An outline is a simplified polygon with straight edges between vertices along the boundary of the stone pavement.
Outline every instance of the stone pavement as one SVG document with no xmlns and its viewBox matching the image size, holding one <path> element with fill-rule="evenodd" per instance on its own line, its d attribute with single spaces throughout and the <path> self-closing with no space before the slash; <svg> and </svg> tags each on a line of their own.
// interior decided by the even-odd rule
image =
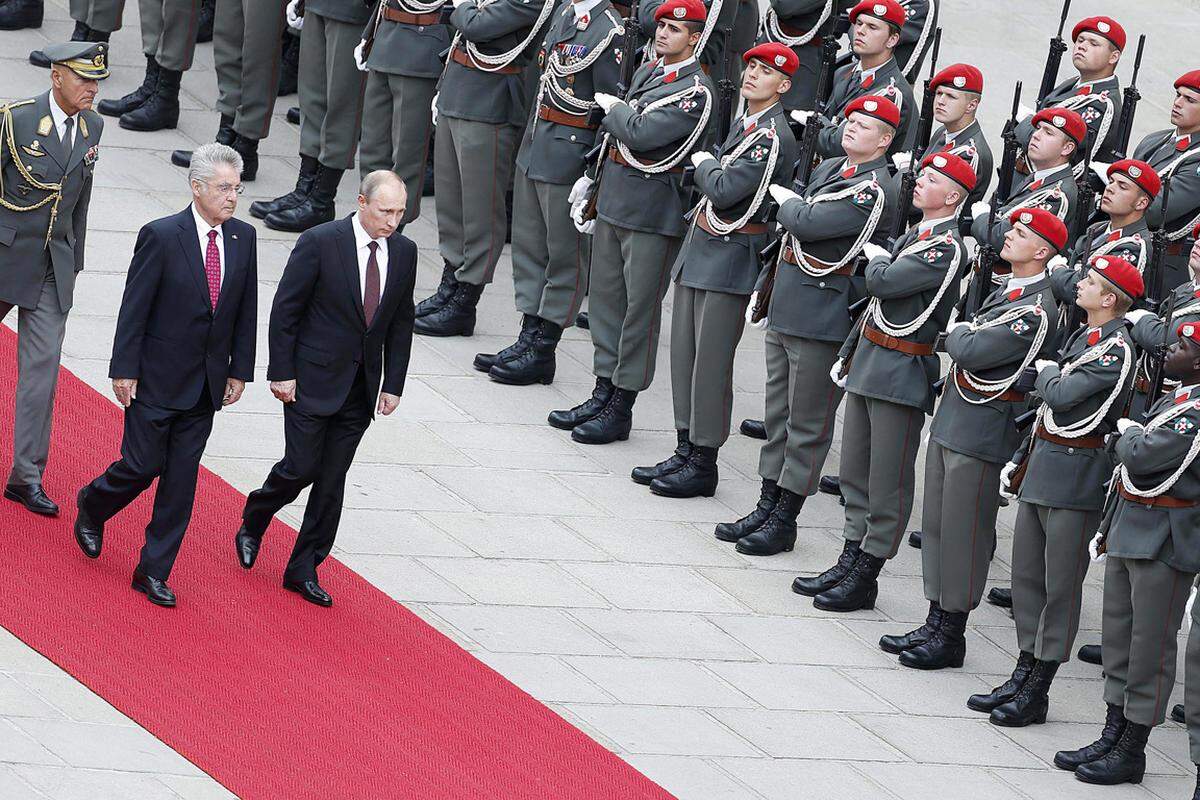
<svg viewBox="0 0 1200 800">
<path fill-rule="evenodd" d="M 478 334 L 469 339 L 415 341 L 409 384 L 398 414 L 371 427 L 350 478 L 337 558 L 681 798 L 709 800 L 837 796 L 840 800 L 926 797 L 1019 798 L 1189 797 L 1193 779 L 1184 730 L 1170 722 L 1153 733 L 1147 778 L 1141 787 L 1091 788 L 1049 765 L 1054 749 L 1092 740 L 1103 715 L 1098 668 L 1071 662 L 1054 686 L 1050 723 L 1022 730 L 996 729 L 964 706 L 966 695 L 994 685 L 1014 663 L 1012 620 L 988 605 L 973 615 L 965 668 L 926 675 L 901 668 L 875 646 L 879 634 L 910 629 L 924 617 L 919 554 L 908 547 L 886 568 L 877 609 L 850 615 L 825 615 L 788 590 L 794 574 L 824 569 L 840 551 L 840 508 L 822 495 L 806 506 L 796 552 L 762 561 L 740 556 L 711 537 L 713 523 L 741 516 L 757 499 L 757 443 L 735 434 L 721 453 L 722 482 L 716 498 L 676 501 L 654 497 L 627 478 L 632 465 L 656 462 L 674 447 L 665 339 L 658 382 L 636 404 L 636 430 L 629 442 L 591 449 L 544 425 L 546 411 L 576 403 L 590 391 L 590 341 L 577 329 L 566 335 L 554 385 L 514 389 L 490 382 L 469 367 L 472 354 L 504 346 L 516 332 L 507 255 L 481 304 Z M 12 636 L 0 630 L 0 798 L 223 798 L 231 795 L 181 757 Z M 107 359 L 126 267 L 138 226 L 189 202 L 183 173 L 169 165 L 169 150 L 208 141 L 217 127 L 211 45 L 202 45 L 187 77 L 180 130 L 139 135 L 108 124 L 93 198 L 88 253 L 66 339 L 66 366 L 108 396 Z M 942 62 L 973 60 L 989 80 L 984 127 L 996 140 L 1013 80 L 1024 79 L 1028 103 L 1036 93 L 1046 41 L 1058 17 L 1057 3 L 944 1 Z M 1071 19 L 1105 11 L 1123 21 L 1132 34 L 1150 28 L 1137 135 L 1165 125 L 1173 77 L 1194 65 L 1181 60 L 1200 31 L 1200 14 L 1179 0 L 1076 1 Z M 279 406 L 266 389 L 265 362 L 243 400 L 218 418 L 204 463 L 245 492 L 256 487 L 283 447 Z M 17 98 L 39 91 L 46 77 L 23 61 L 28 50 L 70 35 L 65 0 L 50 0 L 42 30 L 0 34 L 0 97 Z M 257 182 L 250 184 L 242 205 L 289 190 L 298 165 L 298 134 L 281 116 L 294 98 L 281 98 Z M 761 415 L 764 376 L 761 334 L 748 332 L 737 367 L 734 420 Z M 126 27 L 114 37 L 114 77 L 103 85 L 104 96 L 119 96 L 141 81 L 135 4 L 129 3 Z M 267 310 L 294 237 L 259 228 L 261 341 L 265 342 Z M 407 233 L 422 247 L 418 298 L 433 290 L 440 272 L 431 199 Z M 1080 642 L 1098 641 L 1101 570 L 1093 569 L 1087 584 Z M 1011 543 L 1007 514 L 991 578 L 1006 584 Z M 355 181 L 345 180 L 339 212 L 351 210 Z M 288 509 L 289 522 L 299 523 L 300 505 Z"/>
</svg>

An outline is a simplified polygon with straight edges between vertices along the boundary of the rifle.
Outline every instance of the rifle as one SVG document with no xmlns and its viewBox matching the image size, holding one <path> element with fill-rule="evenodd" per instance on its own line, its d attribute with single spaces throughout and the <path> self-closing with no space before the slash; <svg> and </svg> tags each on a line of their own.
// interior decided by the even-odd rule
<svg viewBox="0 0 1200 800">
<path fill-rule="evenodd" d="M 899 211 L 894 221 L 890 239 L 894 243 L 907 229 L 912 212 L 913 197 L 919 166 L 918 153 L 923 153 L 928 147 L 931 136 L 934 117 L 933 111 L 935 90 L 930 86 L 936 70 L 942 30 L 939 26 L 935 32 L 933 42 L 929 76 L 924 83 L 921 111 L 918 123 L 916 140 L 910 155 L 910 161 L 907 169 L 901 179 L 898 196 L 900 203 Z"/>
<path fill-rule="evenodd" d="M 1054 88 L 1063 55 L 1067 49 L 1062 35 L 1070 10 L 1071 0 L 1064 0 L 1064 2 L 1057 34 L 1050 41 L 1041 84 L 1037 98 L 1037 104 L 1039 108 L 1044 99 Z"/>
<path fill-rule="evenodd" d="M 1071 222 L 1071 230 L 1077 235 L 1082 232 L 1086 233 L 1091 218 L 1095 210 L 1095 188 L 1091 179 L 1091 168 L 1092 148 L 1085 135 L 1082 171 L 1076 183 L 1077 187 L 1077 203 L 1074 218 Z"/>
<path fill-rule="evenodd" d="M 1166 214 L 1167 204 L 1169 200 L 1173 175 L 1169 175 L 1163 179 L 1160 194 L 1164 211 L 1163 218 L 1160 224 L 1151 235 L 1152 249 L 1151 261 L 1147 268 L 1149 280 L 1146 287 L 1150 290 L 1147 301 L 1151 308 L 1157 308 L 1162 299 L 1164 287 L 1166 264 L 1166 250 L 1169 245 Z"/>
<path fill-rule="evenodd" d="M 641 50 L 641 42 L 643 34 L 639 13 L 640 0 L 633 0 L 628 17 L 623 20 L 624 36 L 622 43 L 622 52 L 621 73 L 618 85 L 618 94 L 623 97 L 628 91 L 634 74 L 638 65 L 638 55 Z"/>
<path fill-rule="evenodd" d="M 717 108 L 718 113 L 716 142 L 720 145 L 724 143 L 730 133 L 736 88 L 731 76 L 734 69 L 732 39 L 734 27 L 730 24 L 721 30 L 721 37 L 723 52 L 723 74 L 716 88 L 718 97 Z"/>
<path fill-rule="evenodd" d="M 1141 96 L 1136 84 L 1138 80 L 1146 37 L 1143 33 L 1139 38 L 1130 84 L 1123 91 L 1123 101 L 1121 113 L 1118 122 L 1116 152 L 1122 159 L 1128 150 L 1136 108 Z"/>
</svg>

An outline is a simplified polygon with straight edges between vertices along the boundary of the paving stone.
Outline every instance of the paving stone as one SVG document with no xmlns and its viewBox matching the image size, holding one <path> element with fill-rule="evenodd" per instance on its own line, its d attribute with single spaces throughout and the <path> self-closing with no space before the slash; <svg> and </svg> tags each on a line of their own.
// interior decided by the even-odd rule
<svg viewBox="0 0 1200 800">
<path fill-rule="evenodd" d="M 179 794 L 154 776 L 143 773 L 30 765 L 14 765 L 12 770 L 36 790 L 56 800 L 128 800 L 133 797 L 142 800 L 179 800 Z"/>
<path fill-rule="evenodd" d="M 547 655 L 479 652 L 478 658 L 525 691 L 545 702 L 568 703 L 612 703 L 614 698 L 583 674 L 559 657 Z"/>
<path fill-rule="evenodd" d="M 11 766 L 0 763 L 0 796 L 8 798 L 28 798 L 28 800 L 45 800 L 47 796 L 39 792 L 19 777 Z"/>
<path fill-rule="evenodd" d="M 1072 773 L 1059 770 L 995 770 L 999 777 L 1030 798 L 1054 798 L 1060 800 L 1152 800 L 1155 796 L 1145 788 L 1129 784 L 1101 787 L 1084 783 L 1075 779 Z"/>
<path fill-rule="evenodd" d="M 627 762 L 681 800 L 759 800 L 763 796 L 744 783 L 736 780 L 709 760 L 696 757 L 682 756 L 642 755 L 633 754 L 626 757 Z M 721 759 L 722 764 L 730 759 Z"/>
<path fill-rule="evenodd" d="M 334 550 L 344 553 L 387 555 L 433 556 L 449 556 L 464 557 L 472 555 L 473 551 L 442 530 L 431 518 L 411 512 L 376 509 L 350 509 L 343 514 Z"/>
<path fill-rule="evenodd" d="M 478 602 L 486 604 L 581 607 L 603 607 L 607 605 L 604 599 L 575 579 L 560 565 L 522 560 L 503 560 L 422 558 L 421 563 Z"/>
<path fill-rule="evenodd" d="M 792 619 L 779 617 L 723 615 L 709 618 L 726 632 L 768 661 L 774 663 L 811 664 L 838 666 L 851 663 L 881 666 L 894 666 L 892 659 L 877 649 L 868 646 L 850 633 L 838 622 L 827 619 Z"/>
<path fill-rule="evenodd" d="M 713 760 L 724 770 L 769 800 L 795 800 L 800 797 L 833 798 L 840 800 L 880 800 L 893 797 L 887 790 L 858 772 L 851 763 L 844 761 L 829 761 L 778 759 L 721 758 Z M 873 772 L 879 765 L 873 763 L 866 768 Z"/>
<path fill-rule="evenodd" d="M 689 568 L 669 566 L 577 563 L 563 566 L 567 571 L 578 578 L 618 608 L 634 610 L 662 610 L 708 612 L 731 612 L 743 610 L 743 605 Z"/>
<path fill-rule="evenodd" d="M 873 693 L 854 677 L 849 677 L 830 667 L 782 664 L 725 662 L 705 664 L 708 668 L 751 697 L 765 708 L 775 710 L 794 710 L 851 712 L 892 710 L 895 704 L 893 695 Z M 889 671 L 862 670 L 863 673 L 874 672 L 893 674 Z"/>
<path fill-rule="evenodd" d="M 605 654 L 614 652 L 611 647 L 559 609 L 522 607 L 430 605 L 428 609 L 491 652 L 562 654 Z"/>
<path fill-rule="evenodd" d="M 579 656 L 564 658 L 567 663 L 590 679 L 622 704 L 675 706 L 756 708 L 755 702 L 716 673 L 697 663 L 675 659 L 653 659 L 622 657 L 602 657 Z"/>
<path fill-rule="evenodd" d="M 857 724 L 850 716 L 817 711 L 750 710 L 736 709 L 711 709 L 709 713 L 772 757 L 783 758 L 834 759 L 850 754 L 860 761 L 893 761 L 902 759 L 902 755 L 865 726 Z"/>
<path fill-rule="evenodd" d="M 790 590 L 795 575 L 789 571 L 775 571 L 763 572 L 750 568 L 725 569 L 705 568 L 698 571 L 758 614 L 827 618 L 838 616 L 815 608 L 811 598 L 797 594 Z M 883 615 L 877 611 L 861 611 L 854 614 L 855 619 L 882 619 Z"/>
<path fill-rule="evenodd" d="M 1042 725 L 1033 725 L 1023 728 L 1005 728 L 991 726 L 1000 734 L 1005 736 L 1048 765 L 1052 765 L 1055 752 L 1065 749 L 1074 749 L 1096 741 L 1103 724 L 1101 719 L 1089 725 L 1052 721 Z M 1179 766 L 1166 758 L 1151 746 L 1147 751 L 1147 773 L 1161 775 L 1178 775 L 1183 772 Z M 1157 737 L 1155 744 L 1160 744 L 1169 737 Z"/>
<path fill-rule="evenodd" d="M 761 753 L 746 740 L 712 717 L 697 709 L 641 706 L 589 706 L 574 704 L 569 706 L 572 712 L 629 752 L 674 755 L 727 756 L 753 756 Z M 727 709 L 718 713 L 733 713 Z"/>
<path fill-rule="evenodd" d="M 61 712 L 48 715 L 45 718 L 68 718 L 77 722 L 124 726 L 132 726 L 131 721 L 101 697 L 63 671 L 56 669 L 52 674 L 16 673 L 12 675 L 15 680 Z"/>
<path fill-rule="evenodd" d="M 568 519 L 562 520 L 581 536 L 591 541 L 609 557 L 618 561 L 633 563 L 703 566 L 741 565 L 730 544 L 719 542 L 705 526 L 680 523 L 655 523 L 653 535 L 648 535 L 643 527 L 631 525 L 624 519 Z"/>
<path fill-rule="evenodd" d="M 0 717 L 27 717 L 50 718 L 63 717 L 62 713 L 52 705 L 48 703 L 30 689 L 19 682 L 11 675 L 0 673 Z"/>
<path fill-rule="evenodd" d="M 906 668 L 894 669 L 858 669 L 848 668 L 840 671 L 857 686 L 888 702 L 906 714 L 921 716 L 980 718 L 979 714 L 966 708 L 966 699 L 972 694 L 989 691 L 992 684 L 978 676 L 955 670 L 942 670 L 937 673 L 938 691 L 932 698 L 927 691 L 930 673 Z"/>
<path fill-rule="evenodd" d="M 28 721 L 21 718 L 10 719 L 0 719 L 0 762 L 51 765 L 61 765 L 65 761 L 44 746 L 37 736 L 30 734 L 16 723 Z"/>
<path fill-rule="evenodd" d="M 520 472 L 492 469 L 468 469 L 441 467 L 425 470 L 428 475 L 465 502 L 480 511 L 520 514 L 564 515 L 597 514 L 599 510 L 587 500 L 584 494 L 574 491 L 554 476 L 544 473 Z"/>
<path fill-rule="evenodd" d="M 954 796 L 976 800 L 1023 800 L 1024 795 L 986 769 L 977 767 L 906 763 L 874 764 L 867 767 L 872 778 L 901 800 L 929 800 L 931 792 L 953 791 Z"/>
<path fill-rule="evenodd" d="M 973 720 L 938 717 L 910 717 L 875 715 L 856 715 L 855 719 L 914 761 L 926 763 L 957 764 L 1004 767 L 1039 767 L 1044 765 L 1037 758 L 1005 736 L 984 718 Z"/>
<path fill-rule="evenodd" d="M 560 561 L 596 561 L 606 559 L 606 554 L 582 538 L 561 521 L 555 518 L 467 513 L 441 513 L 427 512 L 423 516 L 463 545 L 471 553 L 487 558 L 532 559 Z"/>
<path fill-rule="evenodd" d="M 183 800 L 238 800 L 236 796 L 207 776 L 200 778 L 166 775 L 161 775 L 156 778 L 169 787 Z"/>
<path fill-rule="evenodd" d="M 373 585 L 399 602 L 438 603 L 457 603 L 470 602 L 470 597 L 416 559 L 407 556 L 389 555 L 347 555 L 344 560 L 346 564 Z"/>
<path fill-rule="evenodd" d="M 737 518 L 730 508 L 713 498 L 692 498 L 684 500 L 660 497 L 650 493 L 647 487 L 632 483 L 626 471 L 637 463 L 628 461 L 623 474 L 606 477 L 571 475 L 563 476 L 562 480 L 604 511 L 608 516 L 637 521 L 700 522 L 712 524 Z M 644 462 L 652 464 L 666 456 L 662 453 L 655 460 Z M 603 446 L 603 448 L 616 448 L 624 443 Z"/>
<path fill-rule="evenodd" d="M 571 615 L 611 644 L 630 656 L 728 660 L 756 660 L 758 656 L 704 617 L 687 613 L 652 611 L 629 611 L 617 609 L 573 609 Z"/>
</svg>

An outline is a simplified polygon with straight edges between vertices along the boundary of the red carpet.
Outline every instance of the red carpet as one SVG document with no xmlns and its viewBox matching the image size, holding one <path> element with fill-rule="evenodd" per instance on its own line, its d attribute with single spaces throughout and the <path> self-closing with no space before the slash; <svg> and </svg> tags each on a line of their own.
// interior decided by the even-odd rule
<svg viewBox="0 0 1200 800">
<path fill-rule="evenodd" d="M 232 542 L 244 497 L 216 475 L 202 469 L 192 524 L 170 582 L 181 599 L 178 609 L 156 609 L 128 587 L 149 512 L 149 493 L 107 525 L 104 554 L 94 563 L 80 554 L 71 536 L 75 492 L 118 454 L 122 416 L 117 407 L 64 369 L 60 379 L 46 491 L 65 506 L 61 519 L 43 520 L 6 501 L 0 502 L 0 534 L 5 539 L 0 623 L 245 800 L 382 800 L 391 798 L 521 800 L 667 798 L 671 796 L 346 567 L 331 560 L 322 567 L 321 580 L 335 598 L 334 608 L 320 609 L 283 590 L 279 581 L 295 532 L 279 522 L 271 525 L 256 569 L 245 573 L 236 563 Z M 0 440 L 6 465 L 11 450 L 13 389 L 16 380 L 15 333 L 0 325 Z"/>
</svg>

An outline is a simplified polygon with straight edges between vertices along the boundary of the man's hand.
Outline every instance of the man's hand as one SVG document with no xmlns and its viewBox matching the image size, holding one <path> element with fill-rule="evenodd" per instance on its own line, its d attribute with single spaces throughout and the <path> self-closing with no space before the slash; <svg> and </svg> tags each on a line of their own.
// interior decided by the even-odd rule
<svg viewBox="0 0 1200 800">
<path fill-rule="evenodd" d="M 1059 362 L 1049 359 L 1039 359 L 1034 362 L 1035 368 L 1039 374 L 1044 370 L 1051 367 L 1057 367 Z"/>
<path fill-rule="evenodd" d="M 283 403 L 288 404 L 294 402 L 296 398 L 297 386 L 296 379 L 284 381 L 272 381 L 270 384 L 270 389 L 273 395 Z"/>
<path fill-rule="evenodd" d="M 870 242 L 868 242 L 863 245 L 862 251 L 869 261 L 879 257 L 890 257 L 890 252 L 885 248 Z"/>
<path fill-rule="evenodd" d="M 1139 423 L 1133 420 L 1126 418 L 1117 419 L 1116 427 L 1119 434 L 1123 435 L 1132 428 L 1142 428 L 1143 426 Z"/>
<path fill-rule="evenodd" d="M 114 395 L 122 406 L 128 408 L 133 400 L 136 396 L 136 392 L 138 380 L 131 378 L 117 378 L 112 381 Z"/>
<path fill-rule="evenodd" d="M 366 40 L 361 40 L 354 49 L 353 54 L 356 65 L 359 71 L 366 72 L 368 71 L 363 54 L 363 51 L 366 44 Z"/>
<path fill-rule="evenodd" d="M 222 402 L 223 406 L 231 405 L 237 402 L 242 395 L 245 388 L 245 381 L 234 378 L 227 378 L 225 390 Z"/>
<path fill-rule="evenodd" d="M 802 125 L 806 125 L 810 119 L 811 119 L 815 112 L 808 110 L 793 110 L 790 114 L 791 119 Z"/>
<path fill-rule="evenodd" d="M 759 293 L 754 290 L 744 313 L 744 317 L 747 324 L 756 329 L 766 329 L 769 319 L 765 316 L 756 323 L 752 318 L 754 310 L 758 303 Z"/>
<path fill-rule="evenodd" d="M 1010 461 L 1004 467 L 1000 475 L 1000 495 L 1005 498 L 1011 500 L 1017 499 L 1015 492 L 1012 491 L 1011 486 L 1012 477 L 1019 466 L 1015 463 Z"/>
<path fill-rule="evenodd" d="M 1093 563 L 1100 563 L 1104 561 L 1106 556 L 1105 552 L 1100 552 L 1100 548 L 1104 546 L 1106 537 L 1103 533 L 1097 532 L 1089 544 L 1089 554 Z"/>
<path fill-rule="evenodd" d="M 1125 316 L 1128 321 L 1136 325 L 1143 318 L 1155 316 L 1154 312 L 1146 309 L 1134 309 L 1127 312 Z"/>
<path fill-rule="evenodd" d="M 844 389 L 847 381 L 847 376 L 842 375 L 844 364 L 843 359 L 838 358 L 832 367 L 829 374 L 832 382 L 840 388 Z"/>
<path fill-rule="evenodd" d="M 987 216 L 990 212 L 990 206 L 987 202 L 977 201 L 971 205 L 971 213 L 972 219 L 977 219 L 982 216 Z"/>
<path fill-rule="evenodd" d="M 583 219 L 583 214 L 586 204 L 583 197 L 574 203 L 571 212 L 571 218 L 578 232 L 585 235 L 589 235 L 593 234 L 595 226 L 595 218 L 585 221 Z"/>
<path fill-rule="evenodd" d="M 715 156 L 711 153 L 704 150 L 693 153 L 690 157 L 691 163 L 696 167 L 698 167 L 707 160 L 714 160 Z"/>
<path fill-rule="evenodd" d="M 614 106 L 622 102 L 621 99 L 611 94 L 601 92 L 595 94 L 593 97 L 594 100 L 607 115 Z"/>
<path fill-rule="evenodd" d="M 912 162 L 913 154 L 907 151 L 897 153 L 892 156 L 892 160 L 898 171 L 903 172 L 908 170 Z"/>
<path fill-rule="evenodd" d="M 298 31 L 302 29 L 304 21 L 303 16 L 303 0 L 290 0 L 286 7 L 286 17 L 288 26 Z"/>
<path fill-rule="evenodd" d="M 379 397 L 377 408 L 378 413 L 385 416 L 390 415 L 398 407 L 401 397 L 398 395 L 382 392 Z"/>
<path fill-rule="evenodd" d="M 771 196 L 780 207 L 789 200 L 801 197 L 790 188 L 777 184 L 771 184 L 768 189 Z"/>
<path fill-rule="evenodd" d="M 1052 257 L 1047 263 L 1047 265 L 1051 271 L 1068 267 L 1068 262 L 1065 256 L 1060 254 Z"/>
<path fill-rule="evenodd" d="M 467 3 L 473 2 L 471 0 L 452 0 L 452 3 L 455 8 L 458 8 Z"/>
<path fill-rule="evenodd" d="M 586 197 L 593 183 L 593 179 L 589 178 L 587 175 L 583 175 L 574 182 L 567 198 L 569 205 L 574 206 L 576 202 Z"/>
</svg>

